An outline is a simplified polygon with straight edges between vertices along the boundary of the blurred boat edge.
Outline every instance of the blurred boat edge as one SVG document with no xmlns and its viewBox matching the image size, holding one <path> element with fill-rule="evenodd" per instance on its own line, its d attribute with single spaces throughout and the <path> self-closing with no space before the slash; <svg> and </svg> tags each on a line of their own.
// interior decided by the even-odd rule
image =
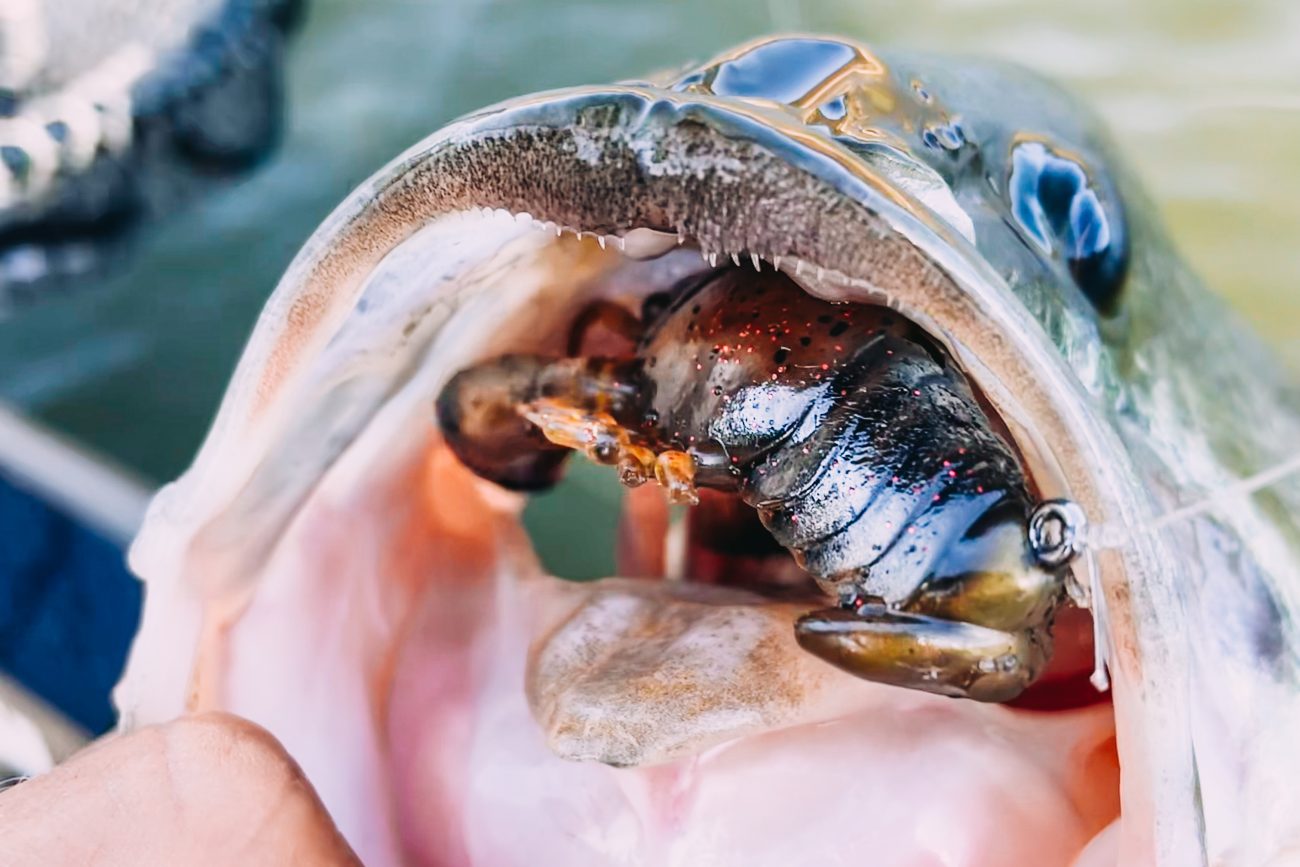
<svg viewBox="0 0 1300 867">
<path fill-rule="evenodd" d="M 109 730 L 115 721 L 110 696 L 140 616 L 141 587 L 125 566 L 125 550 L 143 517 L 152 491 L 143 481 L 79 445 L 0 404 L 0 780 L 35 773 L 65 757 L 94 734 Z M 45 753 L 33 738 L 39 732 Z"/>
</svg>

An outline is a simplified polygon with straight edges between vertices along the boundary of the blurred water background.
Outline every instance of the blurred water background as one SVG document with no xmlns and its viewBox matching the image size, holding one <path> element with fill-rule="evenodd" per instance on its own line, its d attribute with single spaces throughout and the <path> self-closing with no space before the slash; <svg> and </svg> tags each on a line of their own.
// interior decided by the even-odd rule
<svg viewBox="0 0 1300 867">
<path fill-rule="evenodd" d="M 156 481 L 176 476 L 194 453 L 262 302 L 303 240 L 349 190 L 407 146 L 466 111 L 524 92 L 629 77 L 705 57 L 740 40 L 772 30 L 830 31 L 895 45 L 998 56 L 1026 64 L 1070 83 L 1097 105 L 1153 190 L 1184 250 L 1214 288 L 1238 305 L 1297 371 L 1300 365 L 1300 4 L 1284 0 L 1102 0 L 1049 6 L 1033 0 L 714 0 L 708 3 L 544 0 L 315 0 L 290 52 L 287 135 L 271 162 L 239 185 L 218 192 L 142 235 L 127 268 L 0 323 L 0 397 Z"/>
</svg>

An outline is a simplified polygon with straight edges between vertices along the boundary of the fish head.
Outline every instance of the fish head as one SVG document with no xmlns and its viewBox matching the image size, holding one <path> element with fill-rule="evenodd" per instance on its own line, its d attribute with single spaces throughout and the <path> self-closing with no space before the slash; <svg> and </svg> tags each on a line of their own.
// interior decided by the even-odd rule
<svg viewBox="0 0 1300 867">
<path fill-rule="evenodd" d="M 1296 549 L 1279 488 L 1173 526 L 1158 523 L 1171 507 L 1262 467 L 1298 425 L 1254 347 L 1175 259 L 1088 113 L 1054 87 L 1006 66 L 881 53 L 840 38 L 758 40 L 684 74 L 526 96 L 461 118 L 405 152 L 346 199 L 302 248 L 265 308 L 193 467 L 157 495 L 130 560 L 148 586 L 144 620 L 117 698 L 127 728 L 195 709 L 226 708 L 268 727 L 301 763 L 344 833 L 370 863 L 575 863 L 774 863 L 878 853 L 880 862 L 1009 863 L 1257 861 L 1295 843 L 1296 820 L 1279 788 L 1298 759 L 1285 738 L 1296 711 L 1289 621 Z M 801 608 L 734 588 L 614 579 L 583 586 L 546 577 L 518 520 L 523 498 L 474 477 L 443 444 L 430 405 L 446 382 L 469 363 L 509 352 L 561 353 L 573 320 L 593 298 L 642 298 L 731 256 L 781 270 L 818 298 L 889 306 L 920 326 L 959 364 L 996 412 L 1041 498 L 1071 500 L 1098 530 L 1074 570 L 1078 599 L 1090 608 L 1114 697 L 1053 713 L 957 701 L 855 680 L 800 652 L 790 628 Z M 664 511 L 638 495 L 625 503 L 633 546 L 651 563 L 673 540 Z M 1248 782 L 1261 809 L 1244 819 L 1231 808 Z M 1215 358 L 1194 352 L 1212 322 Z M 574 544 L 597 544 L 578 526 Z"/>
</svg>

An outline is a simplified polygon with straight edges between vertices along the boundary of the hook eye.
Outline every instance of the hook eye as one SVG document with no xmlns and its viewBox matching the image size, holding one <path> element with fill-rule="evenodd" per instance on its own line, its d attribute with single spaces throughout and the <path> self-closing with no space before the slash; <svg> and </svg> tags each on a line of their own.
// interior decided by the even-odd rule
<svg viewBox="0 0 1300 867">
<path fill-rule="evenodd" d="M 1032 555 L 1042 567 L 1055 570 L 1066 566 L 1082 552 L 1087 518 L 1082 508 L 1072 500 L 1058 499 L 1041 502 L 1031 513 L 1028 525 L 1028 542 Z"/>
</svg>

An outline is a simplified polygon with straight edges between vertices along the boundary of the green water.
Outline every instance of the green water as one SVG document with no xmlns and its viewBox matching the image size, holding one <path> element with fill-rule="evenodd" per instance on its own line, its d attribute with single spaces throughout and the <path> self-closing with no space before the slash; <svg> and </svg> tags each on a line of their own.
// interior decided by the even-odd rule
<svg viewBox="0 0 1300 867">
<path fill-rule="evenodd" d="M 1297 371 L 1300 363 L 1300 2 L 1161 0 L 1141 4 L 1116 0 L 1051 5 L 1025 0 L 887 0 L 815 3 L 767 2 L 447 2 L 443 0 L 315 0 L 292 51 L 288 73 L 290 112 L 287 136 L 278 154 L 256 174 L 151 228 L 126 271 L 0 323 L 0 399 L 16 403 L 152 479 L 172 478 L 187 464 L 205 429 L 262 302 L 302 241 L 348 191 L 401 150 L 462 112 L 527 91 L 617 79 L 707 56 L 739 40 L 776 29 L 838 32 L 882 43 L 1012 58 L 1069 82 L 1098 104 L 1159 199 L 1177 238 L 1211 284 L 1238 304 Z M 588 473 L 578 482 L 604 490 Z"/>
</svg>

